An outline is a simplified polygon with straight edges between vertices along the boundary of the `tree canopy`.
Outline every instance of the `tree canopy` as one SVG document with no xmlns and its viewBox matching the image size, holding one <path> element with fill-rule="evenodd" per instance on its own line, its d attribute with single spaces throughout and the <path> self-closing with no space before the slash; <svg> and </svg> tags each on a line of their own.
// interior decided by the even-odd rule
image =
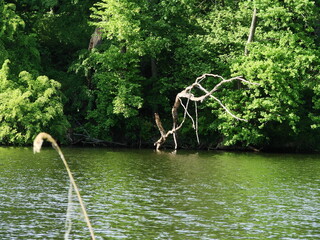
<svg viewBox="0 0 320 240">
<path fill-rule="evenodd" d="M 319 64 L 319 3 L 311 0 L 243 0 L 231 1 L 227 0 L 211 1 L 187 0 L 91 0 L 87 1 L 67 0 L 26 1 L 8 0 L 0 3 L 0 63 L 2 67 L 0 74 L 0 144 L 28 144 L 39 131 L 48 131 L 60 141 L 75 143 L 79 142 L 110 143 L 132 146 L 151 146 L 160 135 L 154 120 L 154 113 L 159 113 L 164 127 L 170 129 L 172 123 L 171 112 L 177 93 L 194 82 L 197 77 L 207 73 L 217 74 L 229 78 L 240 76 L 259 85 L 249 87 L 238 82 L 229 83 L 214 93 L 229 110 L 248 121 L 240 121 L 230 116 L 216 101 L 208 99 L 198 106 L 200 147 L 195 139 L 191 121 L 178 131 L 181 147 L 219 148 L 227 146 L 246 148 L 250 147 L 268 149 L 319 150 L 320 105 Z M 257 17 L 253 41 L 247 42 L 254 9 Z M 88 48 L 91 36 L 99 35 L 99 44 Z M 209 86 L 217 84 L 217 78 L 208 78 L 205 84 Z M 178 119 L 184 118 L 182 112 Z"/>
</svg>

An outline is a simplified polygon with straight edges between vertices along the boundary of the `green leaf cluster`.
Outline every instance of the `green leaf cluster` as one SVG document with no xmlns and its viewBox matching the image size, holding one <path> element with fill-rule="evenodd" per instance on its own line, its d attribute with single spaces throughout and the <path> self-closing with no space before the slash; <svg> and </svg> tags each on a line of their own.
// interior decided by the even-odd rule
<svg viewBox="0 0 320 240">
<path fill-rule="evenodd" d="M 258 14 L 258 26 L 256 30 L 255 39 L 248 47 L 250 54 L 246 56 L 240 56 L 232 62 L 232 69 L 233 75 L 241 75 L 260 84 L 258 88 L 244 91 L 243 95 L 247 98 L 246 105 L 247 112 L 246 117 L 255 130 L 249 137 L 233 134 L 229 144 L 233 144 L 238 141 L 265 146 L 269 143 L 274 147 L 284 145 L 290 142 L 298 147 L 305 148 L 313 139 L 311 125 L 312 120 L 311 116 L 316 113 L 311 98 L 315 98 L 317 94 L 313 88 L 319 84 L 319 48 L 316 43 L 314 33 L 318 13 L 313 1 L 265 1 L 257 2 Z M 227 133 L 233 129 L 226 129 Z"/>
<path fill-rule="evenodd" d="M 18 76 L 12 76 L 9 72 L 9 61 L 7 59 L 0 70 L 0 142 L 3 144 L 28 144 L 32 142 L 35 137 L 39 132 L 46 131 L 50 132 L 59 139 L 63 139 L 68 123 L 63 113 L 63 106 L 61 102 L 61 95 L 59 90 L 60 86 L 58 82 L 49 79 L 45 76 L 34 77 L 29 73 L 25 71 L 21 72 Z"/>
<path fill-rule="evenodd" d="M 42 131 L 50 131 L 60 140 L 64 141 L 66 130 L 69 125 L 63 112 L 63 106 L 60 88 L 60 83 L 56 82 L 41 74 L 43 68 L 41 65 L 41 53 L 38 41 L 38 35 L 33 31 L 29 31 L 28 20 L 25 14 L 20 12 L 20 6 L 13 3 L 2 2 L 0 5 L 0 63 L 2 67 L 0 71 L 0 144 L 30 144 L 35 136 Z"/>
</svg>

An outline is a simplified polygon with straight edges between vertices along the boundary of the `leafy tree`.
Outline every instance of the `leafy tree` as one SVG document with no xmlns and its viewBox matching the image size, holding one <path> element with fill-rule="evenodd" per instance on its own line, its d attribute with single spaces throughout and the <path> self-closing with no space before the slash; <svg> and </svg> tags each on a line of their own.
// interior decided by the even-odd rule
<svg viewBox="0 0 320 240">
<path fill-rule="evenodd" d="M 14 63 L 12 67 L 12 71 L 18 73 L 23 70 L 26 70 L 31 72 L 36 73 L 40 70 L 40 54 L 38 50 L 37 45 L 36 39 L 34 34 L 24 32 L 25 27 L 25 23 L 23 19 L 16 12 L 16 5 L 11 3 L 4 3 L 0 4 L 0 11 L 1 15 L 0 20 L 0 47 L 1 51 L 0 56 L 0 64 L 3 64 L 5 60 L 9 58 Z"/>
<path fill-rule="evenodd" d="M 199 106 L 199 137 L 205 145 L 232 145 L 264 147 L 294 146 L 300 148 L 317 147 L 320 123 L 319 52 L 319 3 L 308 0 L 254 0 L 219 0 L 215 1 L 183 0 L 92 0 L 88 1 L 68 0 L 7 0 L 0 3 L 0 65 L 4 64 L 2 70 L 1 100 L 6 107 L 0 110 L 3 143 L 23 143 L 29 141 L 35 129 L 53 127 L 53 119 L 60 119 L 61 125 L 57 130 L 60 137 L 68 125 L 62 113 L 62 102 L 68 118 L 76 132 L 85 134 L 95 138 L 138 145 L 142 142 L 153 143 L 159 134 L 154 124 L 153 113 L 158 111 L 165 129 L 171 128 L 170 113 L 177 93 L 194 82 L 195 78 L 205 73 L 218 74 L 227 78 L 241 75 L 250 81 L 258 82 L 259 86 L 248 89 L 243 85 L 231 82 L 214 94 L 235 114 L 249 122 L 240 122 L 229 117 L 216 102 L 209 100 Z M 182 146 L 197 146 L 191 125 L 185 124 L 179 133 L 183 136 L 179 140 Z M 253 9 L 257 9 L 257 25 L 253 42 L 247 43 Z M 103 43 L 88 51 L 89 39 L 95 28 L 101 35 Z M 45 104 L 57 106 L 56 112 L 34 103 L 49 97 L 54 101 L 44 100 Z M 42 125 L 31 121 L 31 115 L 39 116 L 39 111 L 46 113 Z M 214 86 L 216 80 L 212 78 L 204 82 L 204 87 Z M 9 71 L 7 59 L 11 62 Z M 28 135 L 24 140 L 23 133 Z M 245 47 L 248 53 L 244 54 Z M 16 100 L 10 98 L 11 94 Z"/>
<path fill-rule="evenodd" d="M 103 44 L 89 53 L 83 52 L 79 61 L 72 66 L 73 70 L 86 76 L 89 80 L 91 102 L 87 117 L 89 121 L 86 126 L 95 137 L 112 139 L 114 131 L 119 134 L 119 125 L 121 130 L 121 135 L 130 134 L 129 141 L 134 141 L 134 135 L 141 135 L 141 123 L 146 126 L 152 121 L 153 112 L 157 112 L 170 114 L 172 104 L 178 90 L 182 89 L 200 75 L 206 72 L 218 72 L 226 76 L 230 75 L 229 61 L 244 50 L 243 40 L 246 36 L 244 25 L 250 22 L 250 10 L 239 12 L 236 18 L 234 16 L 236 3 L 229 1 L 218 2 L 213 8 L 208 2 L 190 1 L 111 1 L 100 1 L 93 9 L 93 24 L 102 31 Z M 205 126 L 210 125 L 215 118 L 211 113 L 210 104 L 208 109 L 203 107 Z M 200 135 L 213 136 L 218 129 L 211 126 L 211 133 L 207 127 L 203 127 L 199 129 Z M 150 125 L 143 136 L 153 136 Z M 190 127 L 182 130 L 183 134 L 193 134 Z M 249 13 L 247 18 L 241 17 L 243 13 Z"/>
<path fill-rule="evenodd" d="M 174 61 L 172 54 L 182 43 L 189 33 L 195 29 L 195 21 L 191 14 L 194 4 L 194 0 L 189 3 L 177 2 L 173 4 L 169 1 L 100 1 L 93 9 L 93 24 L 101 30 L 104 43 L 88 54 L 84 53 L 80 61 L 74 64 L 72 69 L 85 75 L 90 79 L 91 102 L 88 117 L 89 122 L 87 126 L 96 137 L 105 138 L 112 135 L 115 130 L 119 135 L 119 125 L 123 136 L 129 134 L 126 138 L 130 141 L 136 141 L 135 135 L 140 136 L 144 135 L 149 137 L 153 112 L 157 110 L 159 105 L 169 107 L 167 95 L 174 95 L 173 87 L 178 85 L 173 67 Z M 140 126 L 147 126 L 149 132 L 141 134 L 146 128 Z M 172 92 L 167 93 L 168 89 Z"/>
<path fill-rule="evenodd" d="M 2 2 L 0 5 L 1 18 L 0 16 L 0 46 L 1 50 L 0 59 L 0 63 L 2 67 L 0 75 L 0 103 L 0 142 L 3 144 L 29 144 L 38 132 L 48 130 L 59 138 L 59 140 L 63 140 L 67 129 L 69 125 L 63 113 L 63 107 L 61 99 L 60 84 L 57 82 L 39 74 L 42 70 L 40 52 L 36 33 L 28 31 L 25 20 L 25 16 L 19 11 L 14 3 L 6 3 Z M 11 63 L 9 72 L 9 61 Z"/>
<path fill-rule="evenodd" d="M 242 96 L 233 96 L 229 101 L 242 103 L 244 98 L 253 99 L 249 104 L 244 104 L 247 113 L 244 117 L 250 120 L 250 124 L 245 125 L 225 119 L 219 127 L 226 137 L 226 143 L 233 144 L 240 142 L 247 144 L 255 144 L 259 146 L 267 146 L 266 142 L 270 143 L 273 147 L 292 146 L 305 148 L 315 137 L 310 137 L 312 133 L 310 126 L 310 113 L 314 112 L 311 100 L 313 86 L 318 85 L 319 75 L 319 50 L 315 43 L 314 32 L 316 19 L 318 15 L 313 1 L 273 1 L 265 0 L 257 2 L 258 16 L 258 24 L 254 42 L 249 45 L 249 56 L 239 56 L 233 63 L 232 68 L 234 74 L 241 74 L 248 79 L 258 82 L 261 86 L 253 91 L 248 91 Z M 248 2 L 241 7 L 254 7 Z M 222 114 L 220 118 L 224 118 Z"/>
<path fill-rule="evenodd" d="M 35 137 L 39 132 L 46 131 L 50 132 L 61 140 L 64 139 L 66 129 L 69 125 L 63 113 L 63 106 L 61 102 L 61 95 L 59 91 L 60 85 L 58 82 L 49 79 L 45 76 L 39 76 L 35 78 L 29 73 L 25 71 L 21 72 L 18 77 L 10 75 L 9 70 L 9 61 L 6 59 L 0 71 L 0 142 L 3 144 L 28 144 L 32 142 Z"/>
</svg>

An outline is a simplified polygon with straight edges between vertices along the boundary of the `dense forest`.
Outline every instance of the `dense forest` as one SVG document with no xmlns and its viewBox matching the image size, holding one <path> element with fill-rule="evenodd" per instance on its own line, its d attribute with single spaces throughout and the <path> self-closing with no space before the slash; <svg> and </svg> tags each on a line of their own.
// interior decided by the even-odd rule
<svg viewBox="0 0 320 240">
<path fill-rule="evenodd" d="M 320 40 L 320 4 L 316 1 L 302 0 L 104 0 L 6 0 L 0 3 L 0 143 L 4 145 L 29 145 L 39 132 L 46 131 L 63 143 L 72 144 L 117 145 L 139 147 L 151 147 L 160 135 L 153 113 L 158 113 L 165 129 L 170 129 L 172 124 L 171 109 L 177 94 L 201 75 L 207 73 L 217 74 L 226 78 L 240 76 L 259 85 L 249 86 L 235 81 L 225 84 L 214 94 L 233 114 L 247 121 L 239 121 L 226 112 L 217 101 L 208 98 L 197 106 L 199 145 L 192 124 L 188 118 L 178 134 L 180 148 L 231 148 L 275 150 L 284 149 L 298 151 L 320 150 L 320 77 L 319 72 Z M 208 78 L 204 85 L 209 88 L 220 82 L 218 78 Z M 172 140 L 167 140 L 166 146 L 172 147 Z M 181 110 L 179 117 L 180 121 L 184 114 Z M 256 24 L 252 30 L 253 17 Z"/>
</svg>

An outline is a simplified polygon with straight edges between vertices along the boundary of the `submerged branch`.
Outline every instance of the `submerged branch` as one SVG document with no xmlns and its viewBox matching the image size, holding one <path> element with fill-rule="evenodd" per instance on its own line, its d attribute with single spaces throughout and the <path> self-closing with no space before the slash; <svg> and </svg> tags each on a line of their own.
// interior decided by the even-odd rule
<svg viewBox="0 0 320 240">
<path fill-rule="evenodd" d="M 176 95 L 175 101 L 172 110 L 172 117 L 173 125 L 172 129 L 166 132 L 161 124 L 159 126 L 160 118 L 156 112 L 156 123 L 161 135 L 158 141 L 154 142 L 157 151 L 166 140 L 168 136 L 172 134 L 175 144 L 175 151 L 177 148 L 177 143 L 176 136 L 177 132 L 183 125 L 185 121 L 187 116 L 191 119 L 194 130 L 195 128 L 198 143 L 199 143 L 198 130 L 198 119 L 197 102 L 203 102 L 206 98 L 211 98 L 217 102 L 225 111 L 228 114 L 232 117 L 240 121 L 246 121 L 248 120 L 239 117 L 234 114 L 222 103 L 220 99 L 213 95 L 223 84 L 231 82 L 236 80 L 248 84 L 255 85 L 259 85 L 258 83 L 254 83 L 244 79 L 240 76 L 234 77 L 229 79 L 225 79 L 219 75 L 213 74 L 204 74 L 196 79 L 195 82 L 188 86 Z M 221 79 L 221 81 L 217 84 L 210 90 L 208 90 L 201 85 L 200 83 L 208 77 L 212 77 Z M 195 121 L 188 110 L 189 105 L 189 101 L 193 101 L 195 104 L 195 109 L 196 119 Z M 180 124 L 178 126 L 178 109 L 180 105 L 183 107 L 183 118 Z M 205 94 L 199 96 L 195 96 L 191 91 L 196 88 Z M 182 97 L 187 99 L 187 103 L 185 106 L 182 101 Z"/>
</svg>

